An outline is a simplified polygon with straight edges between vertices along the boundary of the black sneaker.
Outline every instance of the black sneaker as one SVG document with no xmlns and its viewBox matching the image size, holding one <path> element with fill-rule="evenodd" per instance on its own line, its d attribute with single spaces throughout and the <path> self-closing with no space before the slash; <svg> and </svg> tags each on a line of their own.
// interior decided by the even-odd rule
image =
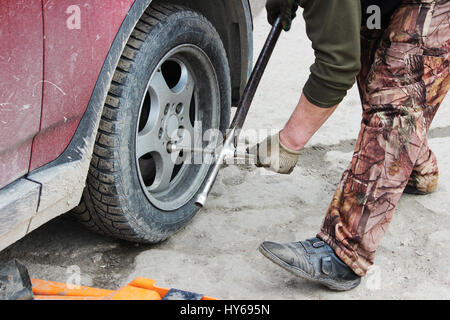
<svg viewBox="0 0 450 320">
<path fill-rule="evenodd" d="M 260 245 L 259 249 L 262 254 L 273 262 L 297 276 L 313 281 L 318 282 L 333 290 L 340 291 L 350 290 L 358 286 L 361 281 L 361 277 L 355 274 L 351 268 L 349 267 L 336 256 L 333 250 L 328 244 L 317 238 L 313 238 L 305 241 L 285 244 L 281 244 L 273 242 L 264 242 Z"/>
</svg>

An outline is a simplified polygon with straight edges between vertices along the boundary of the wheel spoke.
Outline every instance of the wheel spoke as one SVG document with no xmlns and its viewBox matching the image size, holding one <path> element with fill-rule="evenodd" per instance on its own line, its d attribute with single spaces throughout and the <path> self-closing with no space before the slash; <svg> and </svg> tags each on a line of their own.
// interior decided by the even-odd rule
<svg viewBox="0 0 450 320">
<path fill-rule="evenodd" d="M 180 126 L 184 132 L 181 132 L 183 146 L 191 146 L 193 142 L 194 136 L 194 128 L 191 121 L 196 119 L 191 119 L 191 107 L 195 109 L 195 105 L 191 105 L 194 93 L 194 80 L 191 75 L 191 74 L 187 68 L 183 68 L 182 75 L 180 81 L 175 88 L 176 88 L 180 91 L 177 94 L 177 98 L 179 102 L 177 108 L 180 121 Z"/>
<path fill-rule="evenodd" d="M 169 87 L 161 71 L 159 69 L 154 75 L 150 83 L 150 88 L 153 89 L 153 90 L 157 97 L 158 101 L 161 106 L 165 105 L 165 103 L 172 102 L 174 99 L 174 92 Z"/>
<path fill-rule="evenodd" d="M 175 95 L 177 102 L 182 104 L 184 110 L 189 109 L 191 101 L 193 96 L 194 90 L 194 85 L 195 81 L 192 77 L 191 73 L 186 66 L 182 65 L 181 71 L 182 70 L 180 78 L 176 86 L 172 89 Z"/>
<path fill-rule="evenodd" d="M 150 99 L 149 113 L 144 126 L 139 134 L 142 136 L 150 134 L 153 134 L 157 137 L 159 129 L 154 127 L 161 125 L 165 114 L 170 105 L 173 100 L 174 93 L 172 91 L 169 87 L 161 72 L 157 71 L 154 75 L 150 83 L 148 92 Z M 155 130 L 157 132 L 151 132 Z"/>
<path fill-rule="evenodd" d="M 179 152 L 169 153 L 165 150 L 158 150 L 154 157 L 155 161 L 156 169 L 156 176 L 152 186 L 149 187 L 149 191 L 156 192 L 164 191 L 169 186 Z"/>
<path fill-rule="evenodd" d="M 145 155 L 146 154 L 151 152 L 157 150 L 159 145 L 163 143 L 158 139 L 157 133 L 158 134 L 156 129 L 154 129 L 147 132 L 145 131 L 138 133 L 136 145 L 136 154 L 138 159 Z"/>
</svg>

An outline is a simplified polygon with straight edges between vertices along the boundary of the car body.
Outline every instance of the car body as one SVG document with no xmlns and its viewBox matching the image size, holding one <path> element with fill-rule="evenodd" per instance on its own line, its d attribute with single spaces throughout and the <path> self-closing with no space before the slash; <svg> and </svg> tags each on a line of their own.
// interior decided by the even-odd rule
<svg viewBox="0 0 450 320">
<path fill-rule="evenodd" d="M 83 2 L 63 0 L 35 0 L 29 1 L 5 0 L 0 7 L 0 37 L 2 45 L 0 53 L 0 251 L 44 223 L 76 207 L 79 203 L 85 186 L 103 107 L 116 67 L 136 24 L 152 0 L 92 0 Z M 202 14 L 212 23 L 220 35 L 227 54 L 231 77 L 231 91 L 233 103 L 237 101 L 244 87 L 251 68 L 252 54 L 252 22 L 248 0 L 174 0 L 169 3 L 184 6 Z"/>
</svg>

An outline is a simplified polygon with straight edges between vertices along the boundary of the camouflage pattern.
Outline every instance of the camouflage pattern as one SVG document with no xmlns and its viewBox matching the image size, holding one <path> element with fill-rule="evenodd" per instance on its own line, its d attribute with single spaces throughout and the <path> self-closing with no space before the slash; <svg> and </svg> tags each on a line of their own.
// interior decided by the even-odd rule
<svg viewBox="0 0 450 320">
<path fill-rule="evenodd" d="M 390 223 L 396 206 L 406 186 L 414 187 L 420 191 L 427 192 L 436 190 L 438 175 L 438 168 L 435 156 L 428 146 L 427 133 L 434 116 L 450 87 L 449 64 L 450 50 L 450 0 L 404 0 L 401 5 L 395 12 L 386 30 L 369 30 L 364 27 L 361 33 L 362 45 L 362 68 L 357 80 L 363 107 L 363 114 L 360 132 L 350 166 L 344 173 L 327 212 L 321 231 L 317 236 L 329 244 L 340 258 L 353 269 L 356 274 L 364 276 L 374 260 L 376 250 Z"/>
</svg>

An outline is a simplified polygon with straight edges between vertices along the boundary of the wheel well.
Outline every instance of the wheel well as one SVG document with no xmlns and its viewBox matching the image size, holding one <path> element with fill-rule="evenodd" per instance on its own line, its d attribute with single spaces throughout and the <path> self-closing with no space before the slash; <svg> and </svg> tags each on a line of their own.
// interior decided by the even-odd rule
<svg viewBox="0 0 450 320">
<path fill-rule="evenodd" d="M 218 32 L 224 45 L 229 60 L 232 89 L 232 104 L 235 105 L 238 101 L 247 81 L 252 61 L 252 27 L 250 7 L 247 0 L 156 0 L 156 2 L 168 2 L 184 6 L 195 10 L 205 16 L 214 26 Z"/>
</svg>

